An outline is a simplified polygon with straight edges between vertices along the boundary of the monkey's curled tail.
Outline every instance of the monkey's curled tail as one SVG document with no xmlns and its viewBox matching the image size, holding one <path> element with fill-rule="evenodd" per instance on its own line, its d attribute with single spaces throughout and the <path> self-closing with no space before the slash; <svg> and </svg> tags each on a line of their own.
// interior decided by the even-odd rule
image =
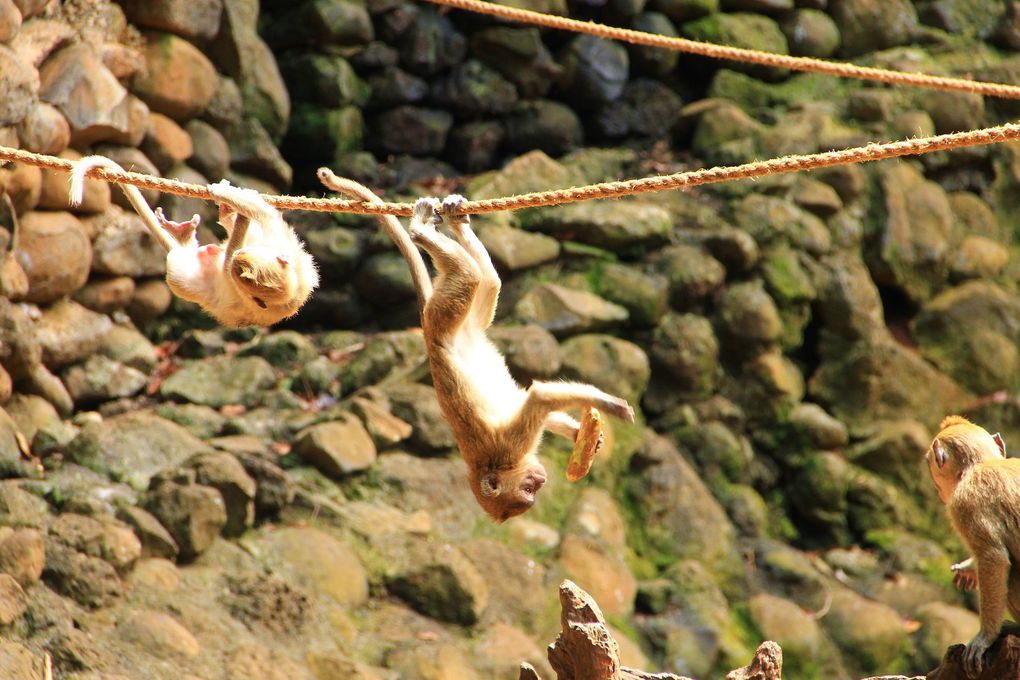
<svg viewBox="0 0 1020 680">
<path fill-rule="evenodd" d="M 377 219 L 387 233 L 395 243 L 408 264 L 418 299 L 419 313 L 423 310 L 426 303 L 432 294 L 432 284 L 430 276 L 420 252 L 411 240 L 406 231 L 397 219 L 391 215 L 378 215 Z M 353 180 L 335 175 L 330 169 L 323 167 L 318 169 L 317 174 L 321 182 L 329 189 L 367 202 L 380 203 L 385 202 L 367 187 Z"/>
<path fill-rule="evenodd" d="M 102 156 L 85 156 L 76 162 L 71 172 L 69 195 L 69 203 L 73 206 L 81 205 L 84 193 L 84 185 L 87 173 L 94 168 L 100 167 L 120 171 L 125 171 L 123 167 L 110 159 Z M 169 252 L 176 244 L 170 236 L 163 230 L 153 212 L 137 187 L 127 184 L 120 185 L 136 213 L 142 218 L 153 237 Z"/>
</svg>

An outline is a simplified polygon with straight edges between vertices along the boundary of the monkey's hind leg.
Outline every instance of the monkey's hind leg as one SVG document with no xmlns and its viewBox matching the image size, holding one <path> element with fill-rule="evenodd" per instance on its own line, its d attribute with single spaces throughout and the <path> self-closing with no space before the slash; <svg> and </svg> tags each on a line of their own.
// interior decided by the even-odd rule
<svg viewBox="0 0 1020 680">
<path fill-rule="evenodd" d="M 478 265 L 481 276 L 479 286 L 468 322 L 473 329 L 483 332 L 490 327 L 494 319 L 501 287 L 501 282 L 498 274 L 484 245 L 470 226 L 470 219 L 468 215 L 448 216 L 465 202 L 464 197 L 455 194 L 447 197 L 442 204 L 447 223 L 463 247 Z"/>
<path fill-rule="evenodd" d="M 604 392 L 591 385 L 580 383 L 535 381 L 528 389 L 524 403 L 513 422 L 506 428 L 510 431 L 517 431 L 527 436 L 547 425 L 549 417 L 554 412 L 591 406 L 629 422 L 634 422 L 634 413 L 627 401 Z"/>
<path fill-rule="evenodd" d="M 560 411 L 553 411 L 547 415 L 544 425 L 546 429 L 573 442 L 576 439 L 580 426 L 579 422 L 568 414 Z"/>
<path fill-rule="evenodd" d="M 436 199 L 423 199 L 416 201 L 409 230 L 410 239 L 429 254 L 439 274 L 435 283 L 433 292 L 423 311 L 423 322 L 426 332 L 426 337 L 438 342 L 451 342 L 469 315 L 480 280 L 479 267 L 459 243 L 436 230 Z"/>
</svg>

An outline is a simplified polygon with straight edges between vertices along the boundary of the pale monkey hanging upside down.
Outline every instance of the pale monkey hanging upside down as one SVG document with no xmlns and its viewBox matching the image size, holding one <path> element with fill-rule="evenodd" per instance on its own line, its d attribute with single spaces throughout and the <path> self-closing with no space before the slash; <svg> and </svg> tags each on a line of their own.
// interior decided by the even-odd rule
<svg viewBox="0 0 1020 680">
<path fill-rule="evenodd" d="M 1005 458 L 1005 446 L 1001 435 L 991 433 L 959 416 L 949 416 L 944 419 L 926 457 L 930 472 L 939 497 L 946 505 L 951 522 L 972 555 L 973 573 L 967 561 L 955 566 L 958 585 L 971 586 L 976 575 L 981 628 L 967 646 L 963 663 L 970 674 L 978 674 L 983 664 L 983 653 L 995 641 L 1006 610 L 1020 623 L 1020 459 Z"/>
<path fill-rule="evenodd" d="M 393 216 L 380 216 L 384 229 L 396 241 L 409 264 L 420 300 L 423 304 L 422 327 L 438 402 L 452 430 L 468 469 L 469 483 L 478 502 L 490 517 L 500 523 L 531 508 L 548 475 L 536 455 L 544 429 L 578 442 L 583 437 L 582 424 L 563 411 L 567 409 L 593 407 L 630 422 L 635 416 L 627 401 L 586 384 L 573 382 L 534 382 L 525 390 L 512 379 L 503 356 L 485 335 L 494 318 L 501 282 L 489 256 L 464 215 L 445 218 L 456 240 L 438 231 L 444 215 L 455 214 L 465 199 L 451 195 L 441 205 L 437 199 L 418 199 L 407 233 Z M 319 177 L 328 188 L 372 203 L 380 199 L 364 186 L 320 168 Z M 433 285 L 415 244 L 429 254 L 439 274 Z"/>
</svg>

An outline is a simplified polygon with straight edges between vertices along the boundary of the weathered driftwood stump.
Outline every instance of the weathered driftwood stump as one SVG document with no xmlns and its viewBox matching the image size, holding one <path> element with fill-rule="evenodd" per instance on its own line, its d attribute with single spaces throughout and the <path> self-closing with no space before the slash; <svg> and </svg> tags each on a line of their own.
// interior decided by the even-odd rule
<svg viewBox="0 0 1020 680">
<path fill-rule="evenodd" d="M 559 680 L 691 680 L 671 673 L 652 673 L 620 666 L 618 645 L 609 632 L 600 609 L 592 597 L 570 580 L 565 580 L 560 584 L 561 618 L 561 633 L 548 649 L 548 659 Z M 727 680 L 781 680 L 782 666 L 782 653 L 778 644 L 769 641 L 761 644 L 748 667 L 732 671 L 726 676 Z M 519 680 L 542 680 L 530 664 L 522 663 Z"/>
<path fill-rule="evenodd" d="M 1020 680 L 1020 626 L 1006 626 L 996 641 L 984 655 L 984 665 L 981 673 L 977 677 L 967 676 L 962 662 L 965 646 L 961 644 L 951 646 L 946 652 L 939 666 L 926 676 L 927 680 Z"/>
</svg>

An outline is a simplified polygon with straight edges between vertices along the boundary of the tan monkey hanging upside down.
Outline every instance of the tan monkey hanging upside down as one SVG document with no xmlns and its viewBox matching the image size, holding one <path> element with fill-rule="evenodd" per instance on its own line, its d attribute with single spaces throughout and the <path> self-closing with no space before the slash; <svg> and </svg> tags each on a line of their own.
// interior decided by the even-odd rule
<svg viewBox="0 0 1020 680">
<path fill-rule="evenodd" d="M 219 221 L 229 236 L 223 243 L 199 246 L 196 234 L 200 216 L 196 215 L 186 222 L 174 222 L 165 218 L 159 209 L 153 212 L 136 186 L 121 184 L 130 202 L 153 236 L 167 251 L 167 283 L 173 293 L 183 299 L 196 303 L 222 324 L 232 326 L 271 325 L 297 313 L 319 282 L 314 262 L 295 233 L 276 209 L 267 203 L 256 191 L 232 186 L 225 180 L 207 187 L 219 205 Z M 86 172 L 97 167 L 123 170 L 113 161 L 101 156 L 88 156 L 77 161 L 71 173 L 70 202 L 76 206 L 82 202 Z"/>
<path fill-rule="evenodd" d="M 952 524 L 972 555 L 979 597 L 980 631 L 967 645 L 963 663 L 970 674 L 977 675 L 983 664 L 983 654 L 998 636 L 1004 613 L 1008 610 L 1015 620 L 1020 621 L 1020 459 L 1005 458 L 1005 446 L 1001 435 L 993 435 L 959 416 L 947 416 L 925 457 L 939 497 L 946 505 Z M 953 566 L 958 573 L 957 584 L 966 586 L 971 578 L 966 561 Z"/>
<path fill-rule="evenodd" d="M 481 507 L 498 523 L 531 509 L 548 475 L 535 454 L 546 429 L 574 441 L 578 448 L 567 472 L 572 480 L 584 475 L 600 442 L 598 415 L 587 410 L 582 424 L 563 411 L 570 409 L 597 409 L 631 422 L 635 413 L 626 401 L 586 384 L 571 382 L 535 382 L 525 390 L 513 380 L 502 355 L 485 334 L 494 319 L 501 282 L 487 252 L 471 228 L 467 215 L 445 218 L 456 239 L 437 231 L 443 215 L 454 215 L 465 199 L 451 195 L 440 205 L 436 199 L 418 199 L 406 233 L 394 217 L 380 217 L 384 229 L 395 240 L 408 261 L 423 308 L 422 327 L 439 405 L 452 430 L 468 469 L 469 484 Z M 370 190 L 350 180 L 337 177 L 327 169 L 320 169 L 319 177 L 328 188 L 368 201 L 379 200 Z M 416 244 L 430 255 L 439 275 L 431 283 Z"/>
</svg>

